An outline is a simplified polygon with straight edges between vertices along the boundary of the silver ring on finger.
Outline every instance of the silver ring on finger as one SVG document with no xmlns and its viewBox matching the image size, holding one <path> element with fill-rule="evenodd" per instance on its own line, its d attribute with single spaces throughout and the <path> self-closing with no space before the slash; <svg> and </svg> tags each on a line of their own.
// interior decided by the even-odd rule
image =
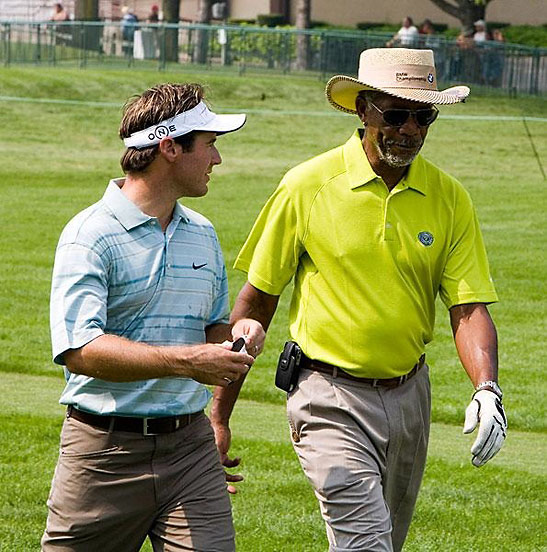
<svg viewBox="0 0 547 552">
<path fill-rule="evenodd" d="M 233 382 L 234 381 L 227 377 L 224 377 L 223 380 L 226 381 L 228 385 L 231 385 Z"/>
</svg>

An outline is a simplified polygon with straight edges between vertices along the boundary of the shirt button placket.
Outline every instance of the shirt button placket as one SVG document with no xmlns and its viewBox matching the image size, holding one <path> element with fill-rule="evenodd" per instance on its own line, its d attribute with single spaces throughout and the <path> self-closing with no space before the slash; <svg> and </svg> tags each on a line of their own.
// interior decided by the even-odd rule
<svg viewBox="0 0 547 552">
<path fill-rule="evenodd" d="M 390 220 L 389 210 L 390 202 L 390 196 L 388 196 L 385 201 L 384 216 L 383 224 L 384 228 L 383 227 L 384 233 L 384 241 L 390 241 L 394 240 L 394 233 L 393 224 Z"/>
</svg>

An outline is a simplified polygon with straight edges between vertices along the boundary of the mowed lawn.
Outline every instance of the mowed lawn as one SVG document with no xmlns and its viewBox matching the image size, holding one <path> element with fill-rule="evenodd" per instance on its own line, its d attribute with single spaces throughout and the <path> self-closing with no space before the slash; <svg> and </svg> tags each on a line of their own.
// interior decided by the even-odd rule
<svg viewBox="0 0 547 552">
<path fill-rule="evenodd" d="M 219 138 L 218 145 L 225 162 L 214 171 L 207 197 L 185 202 L 210 218 L 217 228 L 228 266 L 232 302 L 245 278 L 230 267 L 261 206 L 288 167 L 345 141 L 357 126 L 357 119 L 333 111 L 324 98 L 322 81 L 293 77 L 226 77 L 210 71 L 187 73 L 88 71 L 28 67 L 0 69 L 0 175 L 2 228 L 0 278 L 0 410 L 2 414 L 0 464 L 0 551 L 37 551 L 46 516 L 45 503 L 55 463 L 63 409 L 56 403 L 63 384 L 61 370 L 51 363 L 48 324 L 48 296 L 54 250 L 61 229 L 76 212 L 99 199 L 110 177 L 121 175 L 118 161 L 123 150 L 117 131 L 123 100 L 152 84 L 164 81 L 197 81 L 206 84 L 214 110 L 247 111 L 249 119 L 243 131 Z M 531 551 L 547 549 L 545 513 L 547 440 L 545 434 L 544 336 L 545 332 L 545 212 L 546 184 L 537 159 L 547 169 L 547 104 L 546 99 L 489 97 L 473 94 L 467 104 L 442 108 L 440 119 L 432 126 L 423 154 L 462 181 L 474 199 L 483 230 L 500 302 L 490 308 L 499 331 L 501 380 L 509 422 L 509 436 L 504 450 L 480 471 L 470 465 L 469 448 L 474 437 L 460 435 L 464 414 L 472 389 L 457 359 L 444 306 L 439 304 L 435 340 L 427 348 L 433 388 L 433 423 L 430 453 L 423 486 L 405 551 Z M 270 332 L 265 352 L 250 373 L 234 415 L 233 453 L 243 457 L 241 472 L 247 477 L 233 501 L 239 551 L 326 551 L 324 530 L 314 497 L 293 454 L 284 415 L 284 395 L 273 386 L 274 365 L 286 335 L 288 294 L 284 295 Z M 544 119 L 527 121 L 533 145 L 521 117 Z"/>
</svg>

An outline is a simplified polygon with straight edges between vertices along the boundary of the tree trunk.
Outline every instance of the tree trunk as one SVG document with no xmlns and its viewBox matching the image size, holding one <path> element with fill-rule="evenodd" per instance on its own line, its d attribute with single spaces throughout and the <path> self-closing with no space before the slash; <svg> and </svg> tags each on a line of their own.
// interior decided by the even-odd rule
<svg viewBox="0 0 547 552">
<path fill-rule="evenodd" d="M 438 7 L 445 12 L 460 20 L 462 29 L 462 31 L 470 31 L 474 28 L 473 24 L 476 20 L 485 18 L 486 7 L 493 0 L 430 0 Z"/>
<path fill-rule="evenodd" d="M 208 54 L 209 30 L 202 29 L 198 29 L 196 33 L 196 45 L 194 61 L 201 64 L 205 64 L 207 62 Z M 197 23 L 204 24 L 209 24 L 211 19 L 211 14 L 212 0 L 199 0 L 198 5 Z"/>
<path fill-rule="evenodd" d="M 81 25 L 65 30 L 71 37 L 70 41 L 71 45 L 77 48 L 94 51 L 101 51 L 102 26 Z M 74 17 L 76 21 L 99 21 L 99 5 L 98 0 L 76 0 L 74 7 Z"/>
<path fill-rule="evenodd" d="M 99 4 L 98 0 L 76 0 L 74 7 L 74 19 L 80 21 L 95 21 L 99 20 Z"/>
<path fill-rule="evenodd" d="M 178 28 L 166 28 L 164 31 L 164 61 L 178 62 Z M 178 25 L 179 21 L 179 13 L 180 5 L 179 0 L 162 0 L 162 9 L 165 23 L 176 24 Z"/>
<path fill-rule="evenodd" d="M 296 68 L 302 70 L 308 69 L 310 61 L 310 36 L 306 34 L 297 34 L 297 51 Z M 296 7 L 296 28 L 299 30 L 309 29 L 311 21 L 311 0 L 298 0 Z"/>
</svg>

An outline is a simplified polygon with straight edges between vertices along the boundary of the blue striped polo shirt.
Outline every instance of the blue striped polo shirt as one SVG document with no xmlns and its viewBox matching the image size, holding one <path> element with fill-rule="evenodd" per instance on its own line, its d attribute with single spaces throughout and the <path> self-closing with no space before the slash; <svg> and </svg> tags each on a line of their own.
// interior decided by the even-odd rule
<svg viewBox="0 0 547 552">
<path fill-rule="evenodd" d="M 56 252 L 52 281 L 50 312 L 53 358 L 55 363 L 64 365 L 63 355 L 67 350 L 80 348 L 102 334 L 115 334 L 134 341 L 163 346 L 200 344 L 206 341 L 205 330 L 208 325 L 228 322 L 229 302 L 226 269 L 216 233 L 212 225 L 205 217 L 177 203 L 171 221 L 164 234 L 157 219 L 144 214 L 120 191 L 124 178 L 111 181 L 102 199 L 74 217 L 62 232 Z M 211 395 L 206 387 L 192 379 L 171 377 L 130 382 L 112 382 L 71 373 L 65 368 L 66 386 L 61 396 L 60 403 L 98 414 L 151 417 L 184 414 L 198 411 L 205 407 Z"/>
</svg>

